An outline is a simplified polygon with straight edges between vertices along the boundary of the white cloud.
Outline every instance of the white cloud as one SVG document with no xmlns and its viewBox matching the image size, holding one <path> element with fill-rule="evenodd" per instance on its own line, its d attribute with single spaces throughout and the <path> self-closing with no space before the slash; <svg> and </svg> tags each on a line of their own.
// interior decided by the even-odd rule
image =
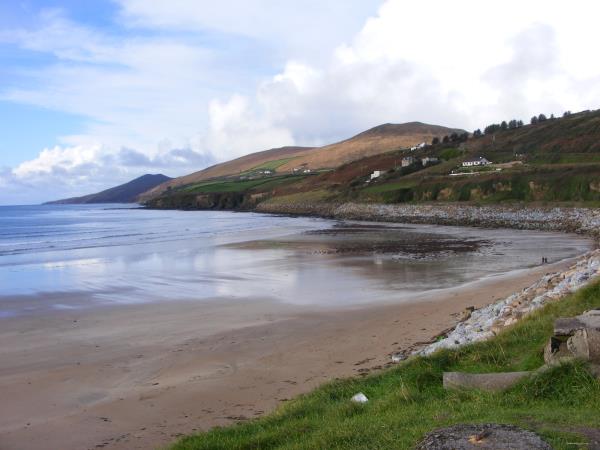
<svg viewBox="0 0 600 450">
<path fill-rule="evenodd" d="M 600 36 L 594 23 L 600 12 L 600 7 L 594 3 L 578 0 L 568 7 L 562 2 L 521 2 L 509 0 L 497 8 L 466 0 L 447 2 L 432 0 L 408 3 L 398 0 L 388 0 L 350 43 L 338 46 L 328 65 L 321 67 L 291 65 L 260 87 L 257 97 L 276 124 L 292 129 L 296 138 L 314 140 L 332 133 L 340 137 L 379 123 L 418 120 L 472 129 L 494 121 L 516 117 L 527 120 L 533 113 L 596 108 L 600 106 L 599 88 L 587 89 L 600 75 L 600 61 L 592 56 Z"/>
<path fill-rule="evenodd" d="M 506 1 L 497 6 L 469 0 L 408 2 L 400 0 L 387 0 L 369 20 L 366 16 L 376 3 L 305 0 L 301 5 L 271 0 L 228 0 L 218 3 L 200 0 L 174 0 L 168 3 L 137 0 L 116 0 L 121 8 L 119 20 L 125 31 L 118 35 L 74 23 L 55 10 L 42 15 L 36 30 L 13 30 L 0 34 L 0 41 L 10 41 L 23 48 L 53 55 L 55 63 L 28 73 L 25 79 L 0 91 L 0 99 L 31 104 L 89 117 L 88 126 L 77 135 L 63 136 L 60 148 L 43 151 L 38 158 L 10 171 L 0 171 L 0 179 L 24 179 L 27 172 L 49 177 L 65 172 L 81 181 L 106 167 L 123 177 L 143 168 L 174 168 L 179 173 L 191 172 L 212 161 L 228 159 L 249 152 L 289 144 L 309 145 L 331 142 L 381 123 L 418 120 L 471 129 L 512 117 L 527 120 L 531 115 L 600 107 L 600 59 L 594 57 L 600 36 L 595 21 L 600 15 L 600 5 L 584 0 L 574 0 L 567 5 L 556 0 Z"/>
<path fill-rule="evenodd" d="M 275 126 L 262 114 L 257 114 L 251 110 L 247 99 L 239 95 L 233 95 L 228 102 L 213 100 L 209 106 L 209 114 L 210 120 L 209 131 L 206 138 L 206 147 L 223 149 L 220 155 L 230 159 L 245 153 L 248 148 L 265 149 L 294 144 L 294 138 L 288 129 Z"/>
</svg>

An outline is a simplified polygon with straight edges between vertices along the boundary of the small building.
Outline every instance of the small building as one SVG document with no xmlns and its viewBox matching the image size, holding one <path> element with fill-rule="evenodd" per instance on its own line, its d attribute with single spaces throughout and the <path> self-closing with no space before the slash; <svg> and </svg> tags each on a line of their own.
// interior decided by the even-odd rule
<svg viewBox="0 0 600 450">
<path fill-rule="evenodd" d="M 423 157 L 421 161 L 423 166 L 426 166 L 430 164 L 435 164 L 439 162 L 439 160 L 437 157 L 433 157 L 429 156 L 430 157 Z"/>
<path fill-rule="evenodd" d="M 491 162 L 484 157 L 478 157 L 473 159 L 462 162 L 462 166 L 465 167 L 483 166 L 487 165 L 492 164 Z"/>
<path fill-rule="evenodd" d="M 401 167 L 408 167 L 412 165 L 416 162 L 416 160 L 415 158 L 411 156 L 406 156 L 408 157 L 403 157 L 401 161 Z"/>
<path fill-rule="evenodd" d="M 380 170 L 376 170 L 370 175 L 370 179 L 372 180 L 377 178 L 381 176 L 381 172 Z"/>
<path fill-rule="evenodd" d="M 426 143 L 424 142 L 423 142 L 419 144 L 410 148 L 411 151 L 413 151 L 421 149 L 426 147 Z"/>
<path fill-rule="evenodd" d="M 311 169 L 305 169 L 304 168 L 303 173 L 311 173 Z"/>
</svg>

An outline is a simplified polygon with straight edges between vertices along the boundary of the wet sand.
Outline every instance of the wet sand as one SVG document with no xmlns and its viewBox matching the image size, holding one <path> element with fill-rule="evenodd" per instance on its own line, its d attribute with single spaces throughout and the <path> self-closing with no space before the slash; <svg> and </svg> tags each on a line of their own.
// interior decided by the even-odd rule
<svg viewBox="0 0 600 450">
<path fill-rule="evenodd" d="M 150 449 L 167 445 L 180 435 L 259 416 L 274 409 L 282 402 L 334 378 L 365 374 L 389 363 L 389 354 L 431 338 L 456 323 L 463 309 L 468 306 L 481 307 L 527 286 L 546 273 L 568 265 L 569 260 L 485 280 L 461 287 L 422 294 L 392 305 L 373 305 L 342 309 L 321 309 L 260 300 L 250 301 L 168 302 L 55 312 L 42 316 L 24 316 L 2 321 L 0 331 L 0 450 Z"/>
</svg>

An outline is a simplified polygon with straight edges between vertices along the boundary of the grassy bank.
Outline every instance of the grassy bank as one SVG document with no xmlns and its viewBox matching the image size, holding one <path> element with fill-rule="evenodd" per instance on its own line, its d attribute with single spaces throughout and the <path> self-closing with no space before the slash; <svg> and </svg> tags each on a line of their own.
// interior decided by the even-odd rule
<svg viewBox="0 0 600 450">
<path fill-rule="evenodd" d="M 566 364 L 529 379 L 503 393 L 490 393 L 478 391 L 447 391 L 442 388 L 443 371 L 496 372 L 536 369 L 543 364 L 542 348 L 552 332 L 553 322 L 556 317 L 576 315 L 588 309 L 600 307 L 600 283 L 596 283 L 559 302 L 547 306 L 489 341 L 450 351 L 443 351 L 427 358 L 416 358 L 372 376 L 335 381 L 285 404 L 275 412 L 263 418 L 185 438 L 174 445 L 171 450 L 222 449 L 266 449 L 275 448 L 292 449 L 341 448 L 364 449 L 412 448 L 429 430 L 458 423 L 475 423 L 494 422 L 515 424 L 540 433 L 557 449 L 585 448 L 586 432 L 600 428 L 600 384 L 582 363 Z M 365 393 L 370 400 L 367 404 L 359 405 L 349 402 L 350 397 L 360 391 Z"/>
</svg>

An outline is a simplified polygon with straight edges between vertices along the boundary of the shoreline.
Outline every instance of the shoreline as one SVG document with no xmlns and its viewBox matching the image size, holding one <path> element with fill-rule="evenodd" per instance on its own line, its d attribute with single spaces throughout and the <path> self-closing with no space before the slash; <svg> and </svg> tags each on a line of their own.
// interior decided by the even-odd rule
<svg viewBox="0 0 600 450">
<path fill-rule="evenodd" d="M 69 311 L 55 315 L 49 320 L 31 317 L 12 322 L 0 334 L 6 344 L 0 359 L 0 391 L 3 395 L 3 406 L 13 414 L 0 423 L 0 442 L 5 450 L 59 448 L 64 450 L 86 448 L 133 449 L 152 448 L 170 443 L 180 435 L 249 419 L 271 411 L 285 399 L 307 392 L 327 381 L 338 377 L 361 376 L 390 365 L 390 355 L 406 348 L 430 341 L 442 330 L 456 326 L 465 307 L 481 308 L 529 285 L 550 270 L 560 270 L 569 266 L 569 260 L 549 265 L 534 267 L 517 274 L 483 280 L 478 283 L 423 295 L 402 303 L 319 311 L 262 301 L 247 303 L 235 301 L 209 307 L 188 302 L 136 305 L 98 311 Z M 4 366 L 10 359 L 14 362 L 12 368 Z"/>
<path fill-rule="evenodd" d="M 281 203 L 268 200 L 257 205 L 253 212 L 294 216 L 318 217 L 343 220 L 363 220 L 367 221 L 459 226 L 547 231 L 583 234 L 600 241 L 600 209 L 584 207 L 530 207 L 526 205 L 488 205 L 482 206 L 462 204 L 385 204 L 349 202 L 341 203 L 318 202 L 314 203 Z"/>
</svg>

